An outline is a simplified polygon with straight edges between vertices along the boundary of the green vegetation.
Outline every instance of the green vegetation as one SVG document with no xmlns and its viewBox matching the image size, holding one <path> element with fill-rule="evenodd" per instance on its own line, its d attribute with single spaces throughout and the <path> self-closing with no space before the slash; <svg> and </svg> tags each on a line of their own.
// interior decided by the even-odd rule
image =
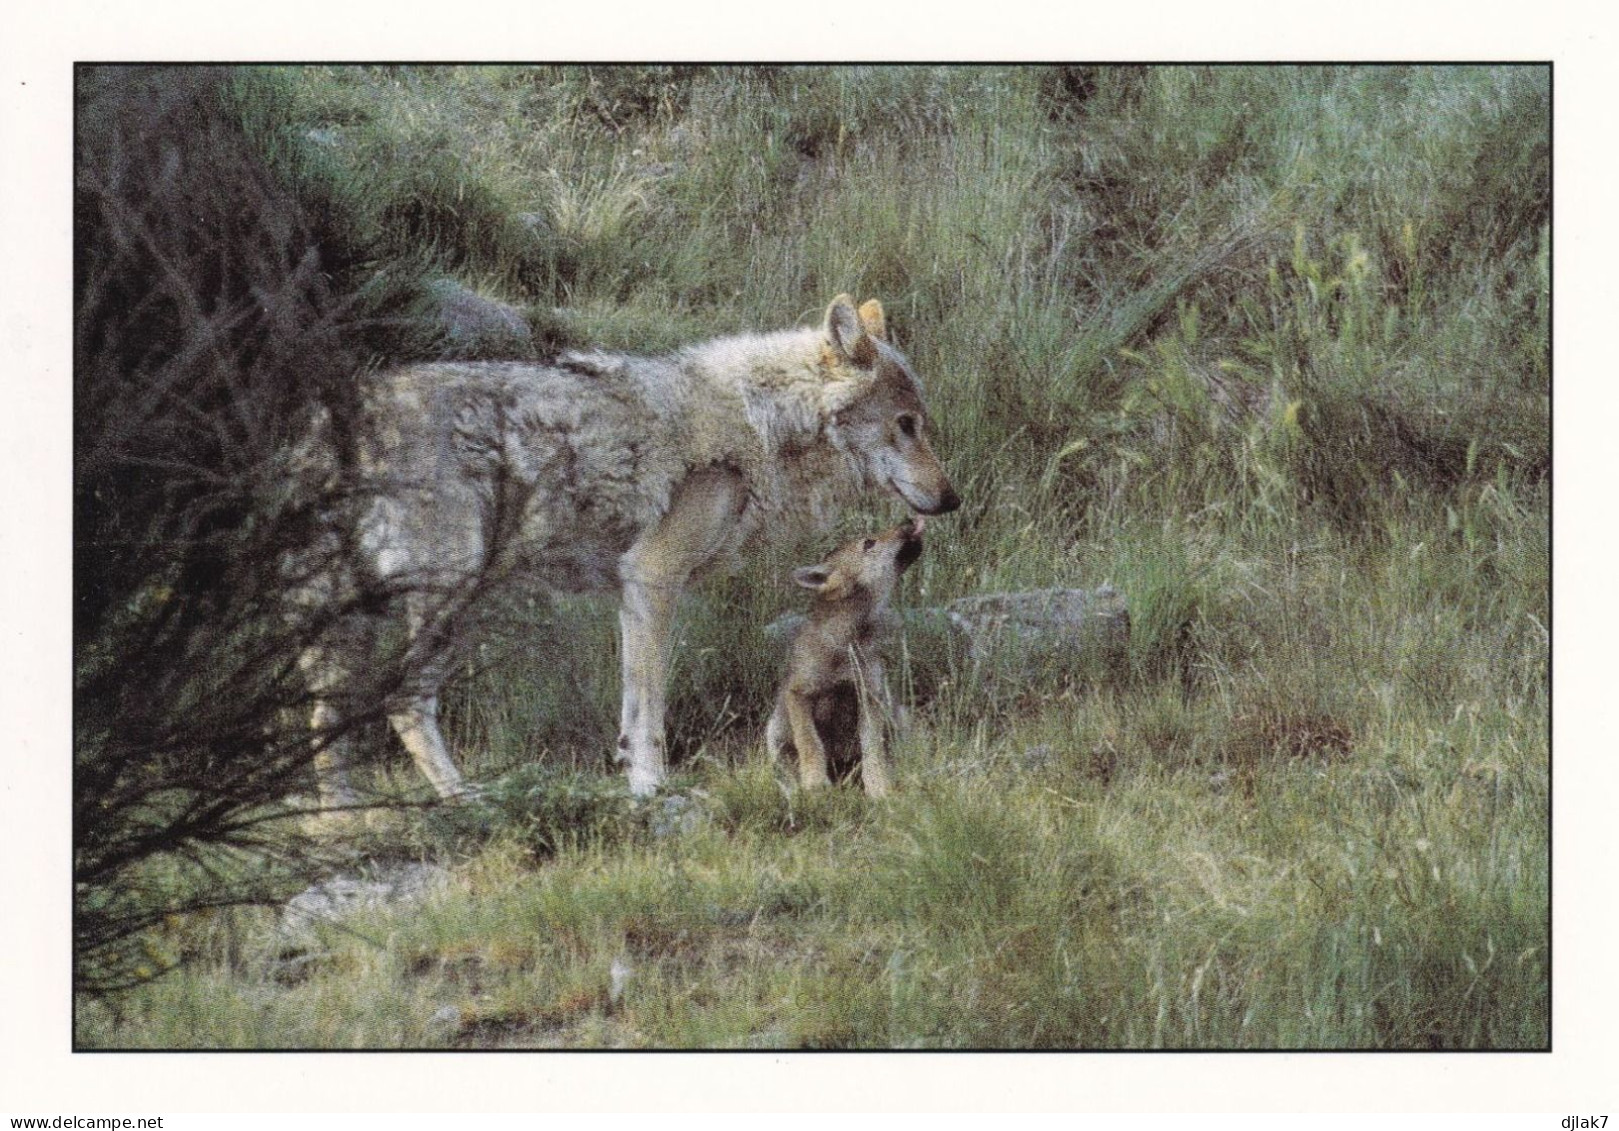
<svg viewBox="0 0 1619 1131">
<path fill-rule="evenodd" d="M 784 790 L 760 748 L 780 658 L 759 630 L 797 602 L 785 575 L 825 546 L 793 544 L 692 596 L 671 688 L 671 742 L 694 817 L 671 831 L 608 777 L 618 682 L 610 604 L 520 602 L 487 619 L 503 627 L 448 693 L 447 732 L 491 793 L 483 805 L 386 814 L 339 846 L 377 858 L 429 858 L 454 865 L 455 882 L 407 911 L 358 917 L 290 975 L 266 909 L 222 909 L 163 923 L 144 940 L 157 977 L 128 992 L 79 1002 L 76 1040 L 85 1047 L 857 1047 L 1544 1048 L 1549 1042 L 1549 76 L 1545 68 L 485 68 L 250 69 L 232 95 L 269 169 L 350 241 L 349 259 L 387 280 L 447 275 L 521 307 L 543 341 L 653 351 L 717 333 L 810 321 L 837 291 L 879 296 L 926 386 L 964 509 L 939 522 L 901 597 L 913 606 L 986 591 L 1110 582 L 1130 600 L 1132 631 L 1126 662 L 1012 678 L 893 665 L 918 707 L 896 754 L 899 794 L 877 805 L 846 789 L 811 798 Z M 379 786 L 416 797 L 419 786 L 379 734 L 370 770 Z M 845 518 L 846 533 L 886 520 L 881 506 Z"/>
</svg>

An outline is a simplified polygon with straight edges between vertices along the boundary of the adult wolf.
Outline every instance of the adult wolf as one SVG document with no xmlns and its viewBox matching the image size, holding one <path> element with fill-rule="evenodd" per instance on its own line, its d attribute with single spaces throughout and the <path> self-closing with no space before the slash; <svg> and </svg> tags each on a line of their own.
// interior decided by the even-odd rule
<svg viewBox="0 0 1619 1131">
<path fill-rule="evenodd" d="M 409 690 L 390 706 L 390 720 L 420 769 L 443 797 L 466 788 L 438 727 L 438 690 L 448 666 L 441 619 L 490 576 L 517 576 L 563 592 L 620 591 L 623 689 L 618 754 L 635 795 L 651 794 L 665 778 L 665 690 L 675 608 L 686 583 L 704 572 L 734 564 L 741 552 L 792 525 L 823 526 L 835 507 L 860 493 L 892 491 L 915 512 L 937 516 L 961 503 L 927 438 L 928 418 L 919 384 L 905 356 L 890 343 L 881 303 L 837 296 L 819 328 L 717 339 L 657 358 L 599 353 L 567 354 L 552 363 L 426 363 L 381 373 L 366 384 L 364 421 L 357 442 L 365 499 L 356 539 L 361 570 L 405 592 L 411 631 L 427 656 Z M 341 633 L 301 657 L 314 694 L 321 792 L 328 805 L 353 801 L 331 694 L 359 661 Z"/>
</svg>

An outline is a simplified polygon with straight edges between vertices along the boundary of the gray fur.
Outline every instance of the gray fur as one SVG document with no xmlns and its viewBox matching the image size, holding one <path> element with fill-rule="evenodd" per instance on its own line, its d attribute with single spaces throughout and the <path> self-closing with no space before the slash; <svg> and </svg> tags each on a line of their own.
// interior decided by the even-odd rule
<svg viewBox="0 0 1619 1131">
<path fill-rule="evenodd" d="M 927 442 L 921 389 L 904 357 L 888 343 L 880 304 L 838 296 L 821 328 L 720 339 L 657 358 L 601 353 L 568 354 L 553 363 L 445 362 L 407 366 L 368 379 L 358 451 L 366 501 L 357 532 L 358 570 L 408 591 L 412 630 L 431 655 L 417 686 L 392 712 L 392 723 L 430 781 L 446 797 L 465 789 L 437 726 L 437 691 L 446 667 L 431 634 L 443 614 L 490 574 L 512 575 L 545 588 L 573 592 L 619 591 L 623 596 L 624 696 L 619 749 L 635 793 L 650 793 L 664 778 L 663 699 L 674 604 L 691 577 L 733 565 L 750 547 L 791 527 L 818 527 L 860 492 L 892 490 L 914 510 L 937 514 L 960 502 Z M 305 654 L 303 665 L 316 696 L 325 696 L 358 661 L 342 633 Z M 333 742 L 318 759 L 324 798 L 337 804 L 351 800 L 340 744 Z M 325 698 L 316 705 L 316 723 L 329 729 L 335 718 Z"/>
</svg>

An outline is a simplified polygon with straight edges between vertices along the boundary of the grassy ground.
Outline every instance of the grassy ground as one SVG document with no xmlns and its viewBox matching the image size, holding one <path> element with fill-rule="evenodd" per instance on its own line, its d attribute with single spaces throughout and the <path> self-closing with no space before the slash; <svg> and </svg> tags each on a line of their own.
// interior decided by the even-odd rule
<svg viewBox="0 0 1619 1131">
<path fill-rule="evenodd" d="M 220 912 L 153 939 L 154 966 L 192 960 L 132 993 L 79 1003 L 77 1041 L 89 1047 L 1106 1047 L 1543 1048 L 1548 1042 L 1549 271 L 1547 74 L 1534 68 L 311 70 L 256 73 L 246 88 L 276 167 L 342 212 L 383 261 L 416 257 L 521 307 L 553 338 L 652 351 L 713 333 L 811 320 L 837 291 L 880 295 L 927 386 L 964 509 L 940 523 L 902 598 L 917 605 L 985 591 L 1110 582 L 1129 598 L 1133 634 L 1123 662 L 1039 673 L 899 671 L 920 708 L 897 753 L 900 792 L 886 803 L 785 793 L 758 748 L 778 660 L 758 630 L 795 603 L 785 571 L 820 556 L 819 544 L 788 545 L 691 600 L 674 675 L 671 738 L 695 817 L 665 836 L 606 773 L 617 694 L 611 611 L 597 602 L 509 610 L 480 665 L 451 689 L 448 723 L 471 773 L 497 781 L 487 807 L 380 818 L 352 835 L 362 856 L 447 861 L 455 879 L 420 907 L 358 919 L 289 972 L 268 911 Z M 416 788 L 393 755 L 372 767 L 381 783 Z M 848 532 L 886 516 L 849 515 Z"/>
</svg>

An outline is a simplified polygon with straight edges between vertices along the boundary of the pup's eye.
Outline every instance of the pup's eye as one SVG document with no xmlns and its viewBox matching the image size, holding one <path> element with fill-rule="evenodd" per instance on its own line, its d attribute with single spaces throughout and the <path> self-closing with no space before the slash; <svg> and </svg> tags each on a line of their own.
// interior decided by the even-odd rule
<svg viewBox="0 0 1619 1131">
<path fill-rule="evenodd" d="M 896 425 L 903 436 L 914 439 L 917 431 L 917 419 L 913 416 L 906 413 L 896 418 Z"/>
<path fill-rule="evenodd" d="M 874 548 L 876 544 L 876 540 L 872 538 L 866 538 L 863 543 L 863 549 L 868 551 Z"/>
</svg>

